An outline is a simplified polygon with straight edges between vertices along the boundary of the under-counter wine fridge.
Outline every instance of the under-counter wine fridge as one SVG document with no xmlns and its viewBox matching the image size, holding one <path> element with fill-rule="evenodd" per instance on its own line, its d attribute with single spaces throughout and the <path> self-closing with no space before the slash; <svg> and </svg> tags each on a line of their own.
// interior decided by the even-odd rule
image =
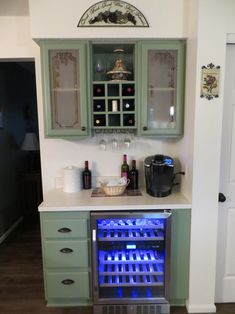
<svg viewBox="0 0 235 314">
<path fill-rule="evenodd" d="M 91 217 L 93 282 L 94 314 L 147 314 L 170 313 L 169 295 L 170 277 L 170 253 L 171 231 L 171 212 L 167 210 L 161 211 L 151 211 L 145 212 L 141 211 L 103 212 L 92 212 Z"/>
</svg>

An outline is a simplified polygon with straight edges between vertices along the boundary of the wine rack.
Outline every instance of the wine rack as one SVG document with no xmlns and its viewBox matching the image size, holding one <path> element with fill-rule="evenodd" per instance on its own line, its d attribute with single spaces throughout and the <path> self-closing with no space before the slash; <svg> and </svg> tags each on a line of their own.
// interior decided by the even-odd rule
<svg viewBox="0 0 235 314">
<path fill-rule="evenodd" d="M 136 92 L 135 69 L 135 44 L 118 44 L 93 44 L 92 49 L 92 89 L 92 125 L 93 129 L 137 129 L 136 104 Z"/>
<path fill-rule="evenodd" d="M 104 82 L 102 84 L 95 82 L 93 84 L 93 128 L 136 128 L 136 107 L 135 86 L 134 82 L 123 83 L 123 82 L 116 83 Z"/>
</svg>

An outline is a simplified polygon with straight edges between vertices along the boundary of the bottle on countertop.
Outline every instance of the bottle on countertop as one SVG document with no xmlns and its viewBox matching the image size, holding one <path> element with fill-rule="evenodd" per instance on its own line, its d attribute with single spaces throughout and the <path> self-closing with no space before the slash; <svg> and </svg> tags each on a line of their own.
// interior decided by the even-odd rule
<svg viewBox="0 0 235 314">
<path fill-rule="evenodd" d="M 136 168 L 136 160 L 132 160 L 132 164 L 131 169 L 129 173 L 129 180 L 130 178 L 129 188 L 133 190 L 138 189 L 138 170 Z"/>
<path fill-rule="evenodd" d="M 89 166 L 88 161 L 85 161 L 85 167 L 82 173 L 82 179 L 83 185 L 83 189 L 91 189 L 91 171 L 89 170 Z"/>
<path fill-rule="evenodd" d="M 123 156 L 123 162 L 121 166 L 121 177 L 126 177 L 128 180 L 129 174 L 129 165 L 127 163 L 127 156 L 125 153 Z"/>
</svg>

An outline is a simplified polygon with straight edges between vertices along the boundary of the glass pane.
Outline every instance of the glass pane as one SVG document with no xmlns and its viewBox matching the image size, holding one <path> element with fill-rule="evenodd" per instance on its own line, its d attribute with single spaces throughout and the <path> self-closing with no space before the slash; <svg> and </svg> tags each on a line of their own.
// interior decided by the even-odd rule
<svg viewBox="0 0 235 314">
<path fill-rule="evenodd" d="M 147 93 L 148 101 L 147 105 L 148 107 L 148 128 L 167 128 L 175 126 L 175 114 L 177 80 L 176 81 L 177 57 L 177 51 L 165 51 L 149 50 L 148 55 L 148 95 Z"/>
<path fill-rule="evenodd" d="M 97 262 L 99 293 L 99 298 L 112 299 L 116 299 L 129 298 L 137 300 L 143 298 L 153 298 L 164 297 L 165 277 L 166 268 L 165 265 L 165 259 L 167 255 L 165 244 L 166 232 L 166 219 L 144 218 L 126 218 L 116 219 L 111 217 L 111 219 L 97 219 Z"/>
<path fill-rule="evenodd" d="M 81 125 L 80 120 L 80 115 L 78 111 L 78 101 L 79 97 L 77 91 L 54 91 L 53 94 L 53 101 L 56 105 L 53 109 L 53 128 L 55 129 L 66 128 L 77 128 Z"/>
<path fill-rule="evenodd" d="M 65 128 L 73 128 L 75 129 L 80 128 L 81 123 L 80 120 L 80 97 L 79 64 L 79 51 L 75 50 L 52 50 L 49 52 L 50 62 L 50 79 L 52 111 L 52 125 L 54 129 Z"/>
</svg>

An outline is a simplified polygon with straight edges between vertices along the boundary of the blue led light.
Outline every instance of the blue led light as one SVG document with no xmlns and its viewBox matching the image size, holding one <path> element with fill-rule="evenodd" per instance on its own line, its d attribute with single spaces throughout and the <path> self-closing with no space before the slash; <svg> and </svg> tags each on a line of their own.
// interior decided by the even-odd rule
<svg viewBox="0 0 235 314">
<path fill-rule="evenodd" d="M 173 164 L 173 160 L 169 158 L 165 158 L 164 161 L 164 163 L 168 165 L 172 165 Z"/>
<path fill-rule="evenodd" d="M 149 288 L 147 288 L 146 291 L 146 296 L 149 298 L 153 297 L 153 294 L 151 289 Z"/>
<path fill-rule="evenodd" d="M 123 296 L 123 288 L 118 288 L 117 291 L 117 297 L 122 298 Z"/>
<path fill-rule="evenodd" d="M 134 244 L 127 244 L 126 247 L 126 249 L 136 249 L 136 245 Z"/>
<path fill-rule="evenodd" d="M 138 294 L 135 288 L 133 288 L 131 292 L 132 299 L 133 298 L 137 298 L 138 296 Z"/>
</svg>

